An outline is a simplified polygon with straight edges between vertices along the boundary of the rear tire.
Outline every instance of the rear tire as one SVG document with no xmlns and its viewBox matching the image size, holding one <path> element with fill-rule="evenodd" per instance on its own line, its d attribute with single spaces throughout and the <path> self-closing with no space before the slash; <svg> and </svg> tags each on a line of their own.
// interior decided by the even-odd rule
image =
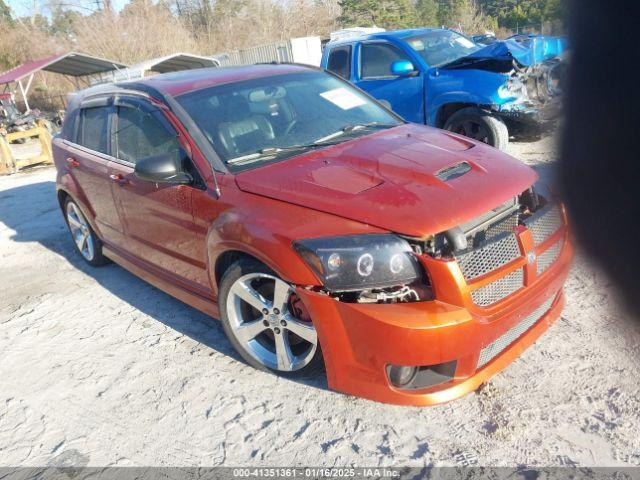
<svg viewBox="0 0 640 480">
<path fill-rule="evenodd" d="M 244 257 L 232 264 L 225 272 L 220 283 L 219 298 L 218 302 L 222 324 L 226 334 L 235 349 L 247 363 L 257 369 L 288 377 L 315 377 L 323 371 L 324 365 L 319 342 L 312 322 L 292 287 L 281 279 L 265 265 L 252 258 Z"/>
<path fill-rule="evenodd" d="M 64 203 L 64 215 L 73 240 L 77 250 L 85 261 L 88 264 L 95 267 L 105 265 L 110 263 L 109 259 L 103 255 L 102 249 L 103 245 L 100 239 L 95 233 L 77 204 L 68 196 Z"/>
<path fill-rule="evenodd" d="M 509 134 L 506 124 L 499 118 L 487 112 L 475 107 L 467 107 L 459 110 L 449 117 L 445 123 L 444 129 L 488 144 L 501 150 L 506 150 L 509 140 Z"/>
</svg>

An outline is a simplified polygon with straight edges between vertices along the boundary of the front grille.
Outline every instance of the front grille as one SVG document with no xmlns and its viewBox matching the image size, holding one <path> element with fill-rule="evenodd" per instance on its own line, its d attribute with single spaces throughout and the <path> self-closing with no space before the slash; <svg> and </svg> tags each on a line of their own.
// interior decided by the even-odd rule
<svg viewBox="0 0 640 480">
<path fill-rule="evenodd" d="M 471 247 L 453 255 L 467 283 L 472 282 L 481 277 L 497 270 L 515 260 L 522 257 L 518 238 L 513 232 L 519 221 L 519 215 L 517 211 L 509 214 L 490 224 L 485 230 L 476 232 Z M 470 292 L 473 303 L 481 307 L 492 305 L 524 287 L 524 271 L 521 267 L 493 282 Z M 539 246 L 563 226 L 561 211 L 557 204 L 549 204 L 522 222 L 531 232 L 535 246 Z M 537 261 L 537 275 L 541 274 L 551 266 L 559 257 L 564 242 L 559 241 L 540 254 Z M 507 208 L 506 204 L 499 208 Z"/>
<path fill-rule="evenodd" d="M 505 276 L 485 286 L 471 292 L 472 299 L 475 304 L 482 307 L 490 305 L 499 301 L 522 288 L 524 278 L 523 269 L 519 268 Z"/>
<path fill-rule="evenodd" d="M 514 234 L 511 233 L 498 240 L 487 243 L 477 248 L 472 249 L 455 256 L 459 266 L 464 276 L 468 281 L 483 275 L 500 267 L 521 256 L 517 240 Z"/>
<path fill-rule="evenodd" d="M 485 235 L 486 240 L 489 240 L 499 236 L 500 235 L 508 232 L 512 232 L 514 228 L 518 226 L 519 215 L 517 211 L 512 214 L 497 222 L 492 225 L 486 230 Z"/>
<path fill-rule="evenodd" d="M 508 347 L 519 338 L 544 316 L 550 308 L 555 297 L 554 295 L 534 311 L 505 333 L 497 339 L 482 349 L 480 353 L 478 364 L 478 368 L 481 368 L 488 363 Z"/>
<path fill-rule="evenodd" d="M 524 224 L 528 227 L 532 234 L 536 246 L 542 243 L 554 233 L 562 226 L 562 218 L 558 204 L 551 204 L 540 210 L 524 221 Z"/>
<path fill-rule="evenodd" d="M 561 239 L 550 247 L 545 251 L 538 256 L 537 267 L 537 273 L 538 277 L 541 274 L 550 266 L 556 261 L 560 254 L 563 244 L 563 240 Z"/>
</svg>

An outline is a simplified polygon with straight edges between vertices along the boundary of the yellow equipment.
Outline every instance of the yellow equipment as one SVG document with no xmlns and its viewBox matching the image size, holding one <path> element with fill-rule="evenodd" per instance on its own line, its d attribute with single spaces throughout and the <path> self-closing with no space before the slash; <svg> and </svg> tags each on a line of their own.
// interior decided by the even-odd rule
<svg viewBox="0 0 640 480">
<path fill-rule="evenodd" d="M 27 131 L 8 133 L 4 135 L 0 135 L 0 174 L 8 174 L 15 173 L 23 168 L 37 164 L 49 164 L 53 163 L 52 151 L 51 149 L 52 135 L 45 126 L 44 122 L 39 121 L 38 126 Z M 18 145 L 11 145 L 15 140 L 37 138 L 37 141 L 33 141 Z"/>
</svg>

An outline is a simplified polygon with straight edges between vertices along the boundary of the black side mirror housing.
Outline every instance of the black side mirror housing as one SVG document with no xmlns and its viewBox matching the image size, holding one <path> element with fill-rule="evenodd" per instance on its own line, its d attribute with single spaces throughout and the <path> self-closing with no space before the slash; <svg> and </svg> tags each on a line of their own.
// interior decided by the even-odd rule
<svg viewBox="0 0 640 480">
<path fill-rule="evenodd" d="M 138 161 L 135 165 L 134 172 L 137 177 L 143 180 L 156 183 L 171 184 L 177 185 L 190 184 L 193 182 L 193 178 L 187 173 L 178 168 L 176 161 L 177 157 L 176 152 L 168 153 L 144 158 Z"/>
</svg>

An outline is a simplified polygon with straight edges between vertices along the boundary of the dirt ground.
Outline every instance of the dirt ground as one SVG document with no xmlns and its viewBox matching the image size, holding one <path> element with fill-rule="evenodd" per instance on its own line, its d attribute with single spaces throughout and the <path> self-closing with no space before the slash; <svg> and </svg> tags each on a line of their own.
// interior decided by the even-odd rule
<svg viewBox="0 0 640 480">
<path fill-rule="evenodd" d="M 613 286 L 600 271 L 579 255 L 566 287 L 567 305 L 561 318 L 538 342 L 480 391 L 448 404 L 429 408 L 412 408 L 384 405 L 328 391 L 323 378 L 301 383 L 258 372 L 239 361 L 216 321 L 168 296 L 115 265 L 93 270 L 84 264 L 75 250 L 55 200 L 54 170 L 50 168 L 0 178 L 0 465 L 241 466 L 337 465 L 390 466 L 474 465 L 529 466 L 573 465 L 596 466 L 640 465 L 640 402 L 638 376 L 640 365 L 640 333 L 619 310 Z M 546 179 L 553 176 L 555 155 L 551 138 L 511 145 L 511 152 L 537 169 Z"/>
</svg>

